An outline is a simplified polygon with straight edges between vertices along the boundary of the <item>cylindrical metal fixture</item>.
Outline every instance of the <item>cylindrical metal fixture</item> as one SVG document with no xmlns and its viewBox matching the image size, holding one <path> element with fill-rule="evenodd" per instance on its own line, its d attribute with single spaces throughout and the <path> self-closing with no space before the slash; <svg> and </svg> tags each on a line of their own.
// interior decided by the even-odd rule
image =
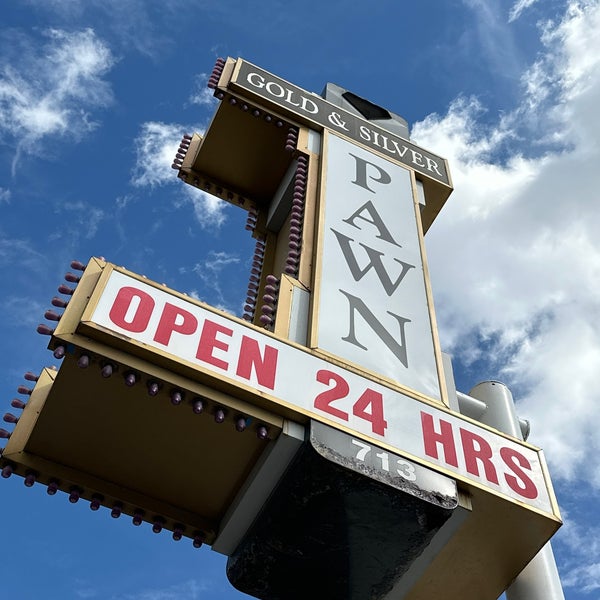
<svg viewBox="0 0 600 600">
<path fill-rule="evenodd" d="M 520 429 L 512 395 L 509 389 L 503 383 L 496 381 L 487 381 L 477 384 L 469 393 L 469 395 L 484 402 L 487 408 L 478 419 L 481 422 L 519 439 L 522 439 L 521 429 Z"/>
<path fill-rule="evenodd" d="M 565 600 L 563 591 L 550 542 L 548 542 L 515 579 L 506 590 L 506 600 Z M 506 385 L 496 381 L 488 381 L 478 384 L 468 394 L 486 404 L 486 409 L 478 420 L 503 432 L 522 440 L 523 436 L 521 425 L 517 417 L 512 394 Z"/>
<path fill-rule="evenodd" d="M 506 591 L 507 600 L 565 600 L 551 544 L 548 542 L 518 576 Z"/>
</svg>

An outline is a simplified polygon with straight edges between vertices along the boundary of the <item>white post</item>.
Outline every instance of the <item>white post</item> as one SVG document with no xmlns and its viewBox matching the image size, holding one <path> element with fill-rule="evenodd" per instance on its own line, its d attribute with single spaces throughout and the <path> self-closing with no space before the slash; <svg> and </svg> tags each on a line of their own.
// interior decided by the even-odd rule
<svg viewBox="0 0 600 600">
<path fill-rule="evenodd" d="M 515 579 L 506 591 L 507 600 L 565 600 L 563 591 L 550 542 L 549 541 Z M 479 384 L 470 391 L 469 395 L 485 403 L 487 409 L 477 418 L 481 422 L 519 439 L 523 439 L 522 429 L 516 414 L 513 398 L 511 392 L 504 384 L 494 381 L 487 381 Z"/>
</svg>

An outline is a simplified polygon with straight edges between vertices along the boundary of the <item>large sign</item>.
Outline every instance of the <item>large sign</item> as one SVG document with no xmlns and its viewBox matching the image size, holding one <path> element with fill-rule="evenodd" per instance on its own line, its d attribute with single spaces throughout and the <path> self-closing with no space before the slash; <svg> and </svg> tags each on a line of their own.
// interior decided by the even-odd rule
<svg viewBox="0 0 600 600">
<path fill-rule="evenodd" d="M 407 169 L 334 135 L 327 135 L 324 155 L 325 168 L 322 223 L 321 273 L 318 279 L 318 347 L 393 380 L 406 387 L 436 399 L 440 399 L 440 387 L 435 352 L 432 322 L 429 309 L 410 173 Z"/>
<path fill-rule="evenodd" d="M 232 80 L 233 87 L 238 87 L 253 93 L 261 98 L 293 112 L 304 120 L 347 136 L 404 164 L 425 176 L 450 186 L 447 167 L 444 159 L 349 112 L 268 72 L 238 58 L 239 69 Z"/>
<path fill-rule="evenodd" d="M 99 329 L 126 340 L 134 346 L 160 352 L 177 363 L 190 366 L 212 386 L 230 386 L 232 391 L 243 389 L 274 403 L 271 408 L 276 412 L 278 405 L 357 434 L 362 439 L 371 440 L 434 469 L 519 502 L 537 510 L 554 514 L 541 451 L 498 434 L 459 416 L 408 396 L 327 361 L 296 345 L 285 342 L 224 314 L 209 310 L 197 303 L 113 269 L 100 293 L 95 293 L 81 321 L 91 329 Z"/>
</svg>

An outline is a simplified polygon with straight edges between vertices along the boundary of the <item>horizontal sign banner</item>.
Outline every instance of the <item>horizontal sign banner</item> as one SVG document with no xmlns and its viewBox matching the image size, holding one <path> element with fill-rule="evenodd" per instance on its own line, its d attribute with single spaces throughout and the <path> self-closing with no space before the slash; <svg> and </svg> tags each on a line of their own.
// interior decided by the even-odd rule
<svg viewBox="0 0 600 600">
<path fill-rule="evenodd" d="M 446 163 L 444 159 L 345 110 L 332 104 L 319 96 L 304 90 L 248 62 L 238 59 L 239 70 L 230 84 L 260 97 L 310 122 L 347 136 L 402 163 L 425 176 L 450 186 Z"/>
<path fill-rule="evenodd" d="M 429 467 L 496 492 L 530 507 L 552 514 L 553 510 L 540 451 L 465 420 L 459 415 L 439 409 L 328 362 L 302 349 L 263 333 L 256 328 L 207 309 L 194 302 L 116 270 L 112 270 L 90 318 L 81 322 L 115 334 L 135 345 L 159 351 L 177 362 L 193 366 L 209 380 L 255 392 L 260 397 L 330 424 L 338 424 L 362 437 L 383 443 Z"/>
</svg>

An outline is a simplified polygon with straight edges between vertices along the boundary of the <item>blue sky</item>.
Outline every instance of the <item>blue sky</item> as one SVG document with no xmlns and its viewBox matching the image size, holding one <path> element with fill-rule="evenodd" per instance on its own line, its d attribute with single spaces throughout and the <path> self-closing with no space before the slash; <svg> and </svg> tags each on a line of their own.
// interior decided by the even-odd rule
<svg viewBox="0 0 600 600">
<path fill-rule="evenodd" d="M 497 378 L 511 386 L 521 416 L 532 420 L 531 442 L 545 449 L 565 523 L 552 541 L 567 599 L 600 599 L 600 528 L 598 524 L 600 428 L 597 376 L 600 365 L 600 119 L 600 3 L 596 0 L 426 0 L 408 3 L 374 0 L 368 4 L 336 0 L 293 3 L 280 1 L 211 3 L 204 0 L 8 0 L 0 9 L 0 310 L 5 317 L 0 392 L 7 410 L 24 373 L 56 362 L 35 330 L 72 259 L 87 261 L 93 254 L 240 315 L 253 243 L 243 228 L 245 213 L 181 184 L 170 166 L 182 133 L 204 130 L 216 105 L 205 85 L 217 57 L 240 56 L 305 89 L 319 93 L 328 80 L 406 117 L 414 141 L 449 160 L 455 191 L 425 239 L 443 349 L 453 355 L 457 387 L 465 392 L 481 380 Z M 226 582 L 223 556 L 130 525 L 129 519 L 112 520 L 105 509 L 92 513 L 86 503 L 71 505 L 63 493 L 50 498 L 40 485 L 27 490 L 18 477 L 1 481 L 3 596 L 20 600 L 98 598 L 116 600 L 224 599 L 245 598 Z"/>
</svg>

